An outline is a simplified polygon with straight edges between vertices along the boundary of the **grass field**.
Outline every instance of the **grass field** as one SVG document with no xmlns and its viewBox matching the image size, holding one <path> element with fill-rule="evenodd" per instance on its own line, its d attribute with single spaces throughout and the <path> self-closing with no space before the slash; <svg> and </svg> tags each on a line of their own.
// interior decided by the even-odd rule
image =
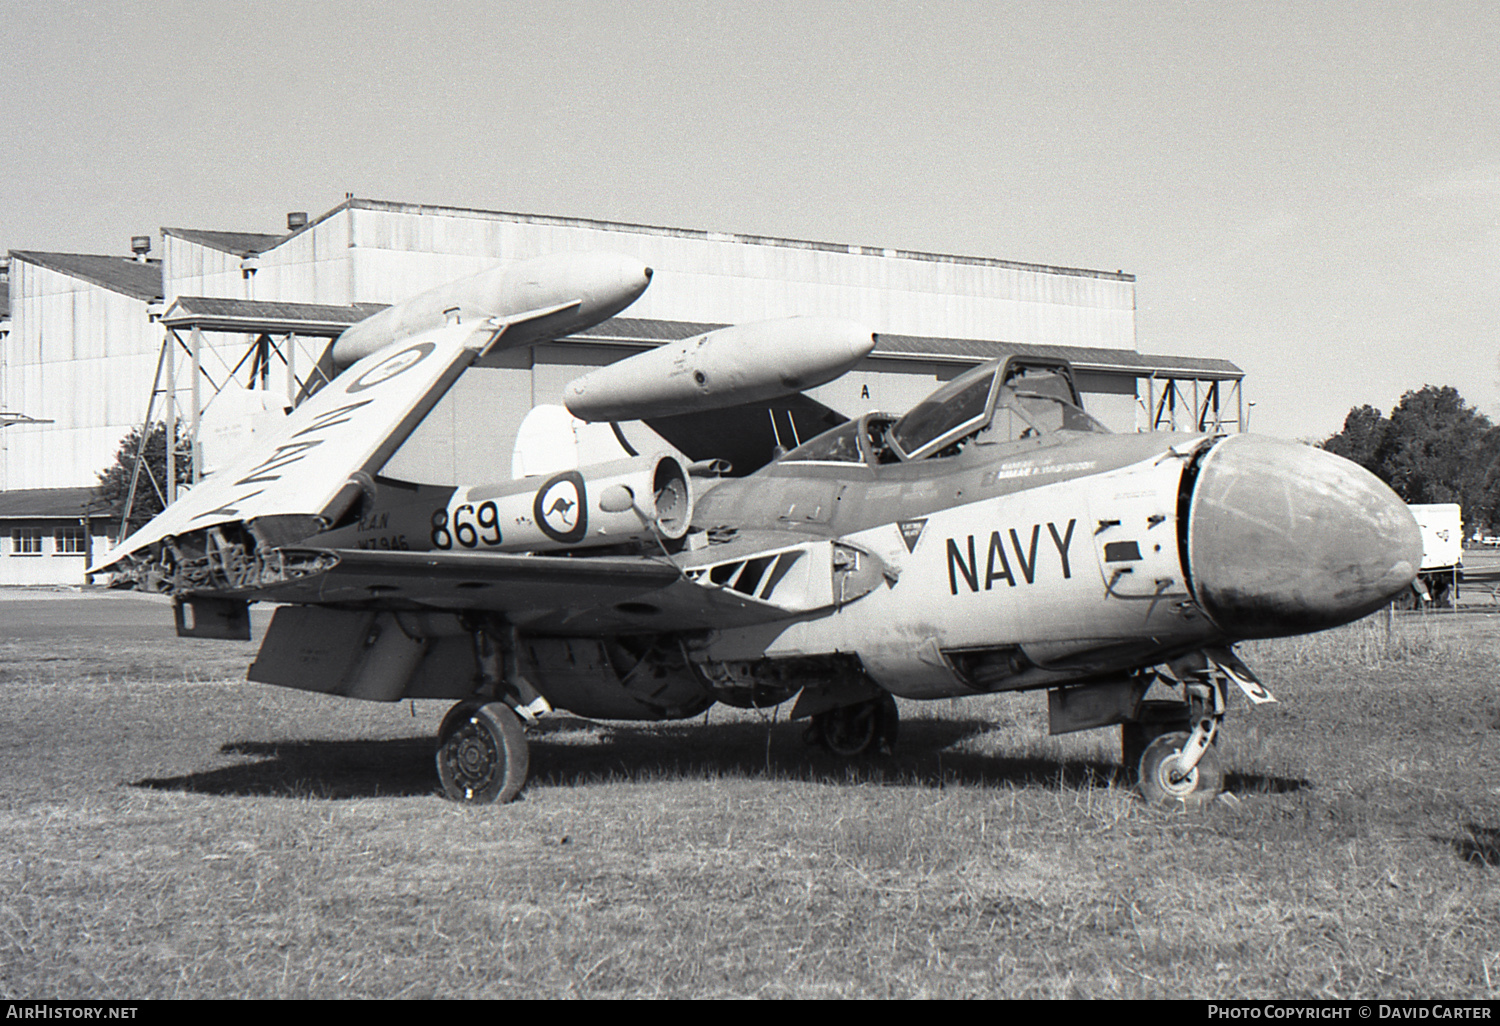
<svg viewBox="0 0 1500 1026">
<path fill-rule="evenodd" d="M 1222 746 L 1232 796 L 1195 815 L 1153 811 L 1121 785 L 1113 730 L 1047 739 L 1044 695 L 903 705 L 897 757 L 852 769 L 806 749 L 799 727 L 773 715 L 718 710 L 682 725 L 595 724 L 563 717 L 534 740 L 532 780 L 521 801 L 505 807 L 461 808 L 437 797 L 430 737 L 444 708 L 334 700 L 239 682 L 254 646 L 172 638 L 166 606 L 126 597 L 0 603 L 0 996 L 16 998 L 447 997 L 1500 997 L 1500 617 L 1477 608 L 1456 615 L 1379 617 L 1326 635 L 1241 646 L 1281 703 L 1255 709 L 1236 699 Z"/>
</svg>

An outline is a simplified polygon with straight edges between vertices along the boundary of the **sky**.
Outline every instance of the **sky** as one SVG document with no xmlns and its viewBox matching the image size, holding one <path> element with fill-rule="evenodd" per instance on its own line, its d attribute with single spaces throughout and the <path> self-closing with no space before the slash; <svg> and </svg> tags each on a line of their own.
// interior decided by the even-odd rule
<svg viewBox="0 0 1500 1026">
<path fill-rule="evenodd" d="M 1407 390 L 1446 384 L 1500 422 L 1500 97 L 1491 68 L 1500 47 L 1500 5 L 1490 0 L 1136 0 L 768 0 L 647 4 L 600 0 L 316 0 L 150 0 L 0 0 L 5 175 L 0 176 L 0 249 L 127 254 L 130 237 L 168 227 L 278 233 L 291 209 L 320 214 L 351 194 L 365 198 L 606 220 L 967 255 L 1135 274 L 1140 351 L 1229 359 L 1244 369 L 1253 431 L 1317 440 L 1338 431 L 1350 407 L 1369 404 L 1387 413 Z"/>
</svg>

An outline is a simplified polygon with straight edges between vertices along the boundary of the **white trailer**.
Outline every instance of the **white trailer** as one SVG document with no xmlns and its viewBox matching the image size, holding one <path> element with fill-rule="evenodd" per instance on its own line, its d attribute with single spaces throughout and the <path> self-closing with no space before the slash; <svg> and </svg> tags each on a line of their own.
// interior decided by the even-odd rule
<svg viewBox="0 0 1500 1026">
<path fill-rule="evenodd" d="M 1462 579 L 1462 517 L 1460 505 L 1455 503 L 1409 505 L 1409 509 L 1420 526 L 1423 540 L 1423 556 L 1417 579 L 1413 586 L 1426 599 L 1436 605 L 1449 605 L 1458 598 L 1458 584 Z"/>
</svg>

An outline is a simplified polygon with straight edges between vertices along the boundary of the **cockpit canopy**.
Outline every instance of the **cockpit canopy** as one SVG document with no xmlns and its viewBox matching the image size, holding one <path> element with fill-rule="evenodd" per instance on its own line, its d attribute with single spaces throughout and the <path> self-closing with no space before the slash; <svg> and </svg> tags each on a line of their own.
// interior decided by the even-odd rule
<svg viewBox="0 0 1500 1026">
<path fill-rule="evenodd" d="M 1108 429 L 1082 410 L 1069 365 L 1014 356 L 977 367 L 948 382 L 901 418 L 871 413 L 818 436 L 784 456 L 783 462 L 862 462 L 889 463 L 953 455 L 977 435 L 998 442 L 1037 437 L 1061 431 L 1108 433 Z"/>
<path fill-rule="evenodd" d="M 889 427 L 885 439 L 903 461 L 919 460 L 935 455 L 948 455 L 948 450 L 985 431 L 1000 432 L 1003 440 L 1033 437 L 1065 430 L 1108 434 L 1108 430 L 1082 409 L 1069 366 L 1011 357 L 1003 362 L 997 361 L 975 368 L 947 383 Z"/>
</svg>

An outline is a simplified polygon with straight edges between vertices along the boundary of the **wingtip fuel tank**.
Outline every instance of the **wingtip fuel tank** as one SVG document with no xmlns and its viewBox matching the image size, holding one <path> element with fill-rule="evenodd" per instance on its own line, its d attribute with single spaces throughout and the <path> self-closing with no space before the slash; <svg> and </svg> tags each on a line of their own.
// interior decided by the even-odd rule
<svg viewBox="0 0 1500 1026">
<path fill-rule="evenodd" d="M 867 327 L 841 319 L 799 317 L 727 327 L 639 354 L 581 376 L 566 385 L 564 403 L 572 414 L 586 421 L 623 421 L 676 415 L 792 395 L 843 375 L 873 350 L 876 335 Z"/>
<path fill-rule="evenodd" d="M 501 347 L 510 348 L 564 335 L 607 319 L 634 302 L 651 282 L 652 270 L 637 259 L 609 253 L 587 252 L 554 254 L 498 266 L 430 290 L 395 305 L 350 327 L 334 342 L 333 359 L 340 369 L 398 340 L 444 325 L 451 320 L 513 319 L 528 314 L 539 314 L 507 328 Z"/>
</svg>

